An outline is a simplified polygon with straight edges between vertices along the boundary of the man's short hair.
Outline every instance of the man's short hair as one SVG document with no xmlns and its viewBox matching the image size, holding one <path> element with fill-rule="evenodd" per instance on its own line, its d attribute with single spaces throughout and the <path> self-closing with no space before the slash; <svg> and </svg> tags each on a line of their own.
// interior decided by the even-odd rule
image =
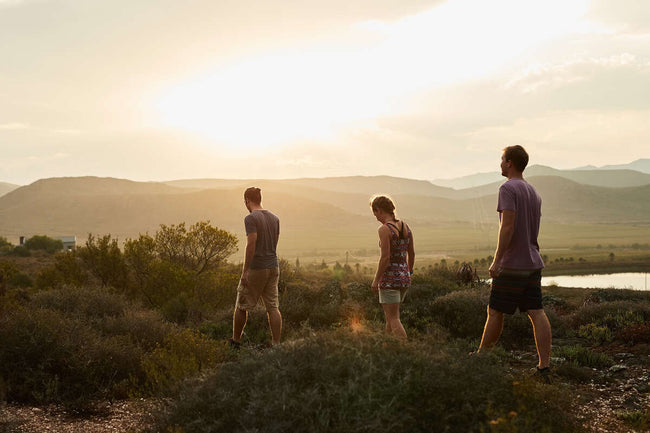
<svg viewBox="0 0 650 433">
<path fill-rule="evenodd" d="M 525 169 L 529 161 L 529 155 L 523 147 L 519 145 L 514 145 L 503 148 L 505 160 L 513 163 L 515 167 L 518 171 L 523 172 Z"/>
<path fill-rule="evenodd" d="M 244 194 L 244 198 L 256 204 L 261 204 L 261 189 L 256 187 L 250 187 L 245 190 Z"/>
</svg>

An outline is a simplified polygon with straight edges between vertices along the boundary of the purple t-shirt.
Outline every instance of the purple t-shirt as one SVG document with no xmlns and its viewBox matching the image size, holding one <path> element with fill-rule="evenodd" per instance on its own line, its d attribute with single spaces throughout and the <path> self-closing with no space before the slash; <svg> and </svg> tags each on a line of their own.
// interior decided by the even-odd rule
<svg viewBox="0 0 650 433">
<path fill-rule="evenodd" d="M 515 221 L 513 237 L 504 254 L 500 264 L 503 268 L 518 269 L 540 269 L 545 267 L 539 251 L 539 246 L 537 241 L 539 230 L 541 214 L 541 198 L 533 186 L 522 179 L 510 179 L 500 186 L 498 200 L 497 211 L 510 210 L 515 212 Z"/>
<path fill-rule="evenodd" d="M 257 238 L 253 260 L 250 265 L 250 269 L 268 269 L 278 267 L 278 260 L 276 252 L 277 244 L 280 231 L 279 218 L 270 211 L 264 209 L 262 210 L 255 210 L 250 213 L 244 219 L 245 228 L 246 234 L 257 233 Z"/>
</svg>

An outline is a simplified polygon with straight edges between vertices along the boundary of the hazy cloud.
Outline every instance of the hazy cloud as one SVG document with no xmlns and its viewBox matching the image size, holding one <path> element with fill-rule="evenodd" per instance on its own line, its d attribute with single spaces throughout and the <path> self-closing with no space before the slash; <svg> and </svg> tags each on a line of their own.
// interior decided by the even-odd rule
<svg viewBox="0 0 650 433">
<path fill-rule="evenodd" d="M 0 124 L 0 130 L 21 130 L 28 129 L 29 127 L 30 126 L 24 123 L 7 123 L 5 124 Z"/>
</svg>

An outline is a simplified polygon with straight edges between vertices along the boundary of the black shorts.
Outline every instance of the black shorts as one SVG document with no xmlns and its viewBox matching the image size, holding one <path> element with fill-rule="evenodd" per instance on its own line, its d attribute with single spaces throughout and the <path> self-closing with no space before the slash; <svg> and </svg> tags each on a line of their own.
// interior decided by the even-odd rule
<svg viewBox="0 0 650 433">
<path fill-rule="evenodd" d="M 489 304 L 490 308 L 506 314 L 514 314 L 517 308 L 522 312 L 533 310 L 542 309 L 541 276 L 541 270 L 527 271 L 513 271 L 503 270 L 500 275 L 492 280 L 492 289 L 490 295 Z"/>
</svg>

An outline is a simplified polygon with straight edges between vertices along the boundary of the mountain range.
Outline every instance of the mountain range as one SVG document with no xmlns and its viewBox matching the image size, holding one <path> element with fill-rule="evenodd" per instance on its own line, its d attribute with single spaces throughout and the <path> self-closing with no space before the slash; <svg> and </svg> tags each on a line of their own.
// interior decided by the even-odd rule
<svg viewBox="0 0 650 433">
<path fill-rule="evenodd" d="M 604 166 L 604 167 L 585 166 L 570 170 L 561 170 L 541 165 L 532 165 L 525 170 L 525 175 L 530 177 L 537 176 L 560 176 L 587 185 L 610 187 L 618 187 L 641 186 L 650 183 L 650 159 L 640 159 L 628 164 Z M 501 180 L 503 176 L 498 172 L 486 172 L 450 179 L 433 179 L 433 184 L 456 189 L 464 189 L 484 185 Z"/>
<path fill-rule="evenodd" d="M 241 231 L 242 221 L 247 212 L 243 204 L 242 194 L 245 187 L 255 185 L 263 189 L 264 205 L 282 217 L 283 228 L 303 232 L 341 229 L 346 232 L 366 230 L 375 223 L 369 208 L 369 198 L 372 193 L 388 193 L 396 200 L 399 214 L 418 225 L 434 225 L 464 223 L 475 224 L 496 224 L 496 196 L 500 182 L 458 191 L 434 185 L 425 181 L 383 176 L 366 177 L 357 176 L 314 179 L 270 180 L 180 180 L 163 183 L 130 181 L 122 179 L 87 177 L 43 179 L 0 196 L 0 235 L 13 240 L 22 235 L 47 234 L 51 236 L 76 235 L 84 238 L 89 233 L 101 234 L 110 233 L 123 239 L 147 232 L 153 233 L 161 224 L 192 223 L 201 220 L 208 220 L 220 227 L 237 233 Z M 613 188 L 583 184 L 560 176 L 533 176 L 526 179 L 537 188 L 543 198 L 544 220 L 561 223 L 650 223 L 650 185 Z M 614 171 L 610 175 L 627 173 Z"/>
</svg>

